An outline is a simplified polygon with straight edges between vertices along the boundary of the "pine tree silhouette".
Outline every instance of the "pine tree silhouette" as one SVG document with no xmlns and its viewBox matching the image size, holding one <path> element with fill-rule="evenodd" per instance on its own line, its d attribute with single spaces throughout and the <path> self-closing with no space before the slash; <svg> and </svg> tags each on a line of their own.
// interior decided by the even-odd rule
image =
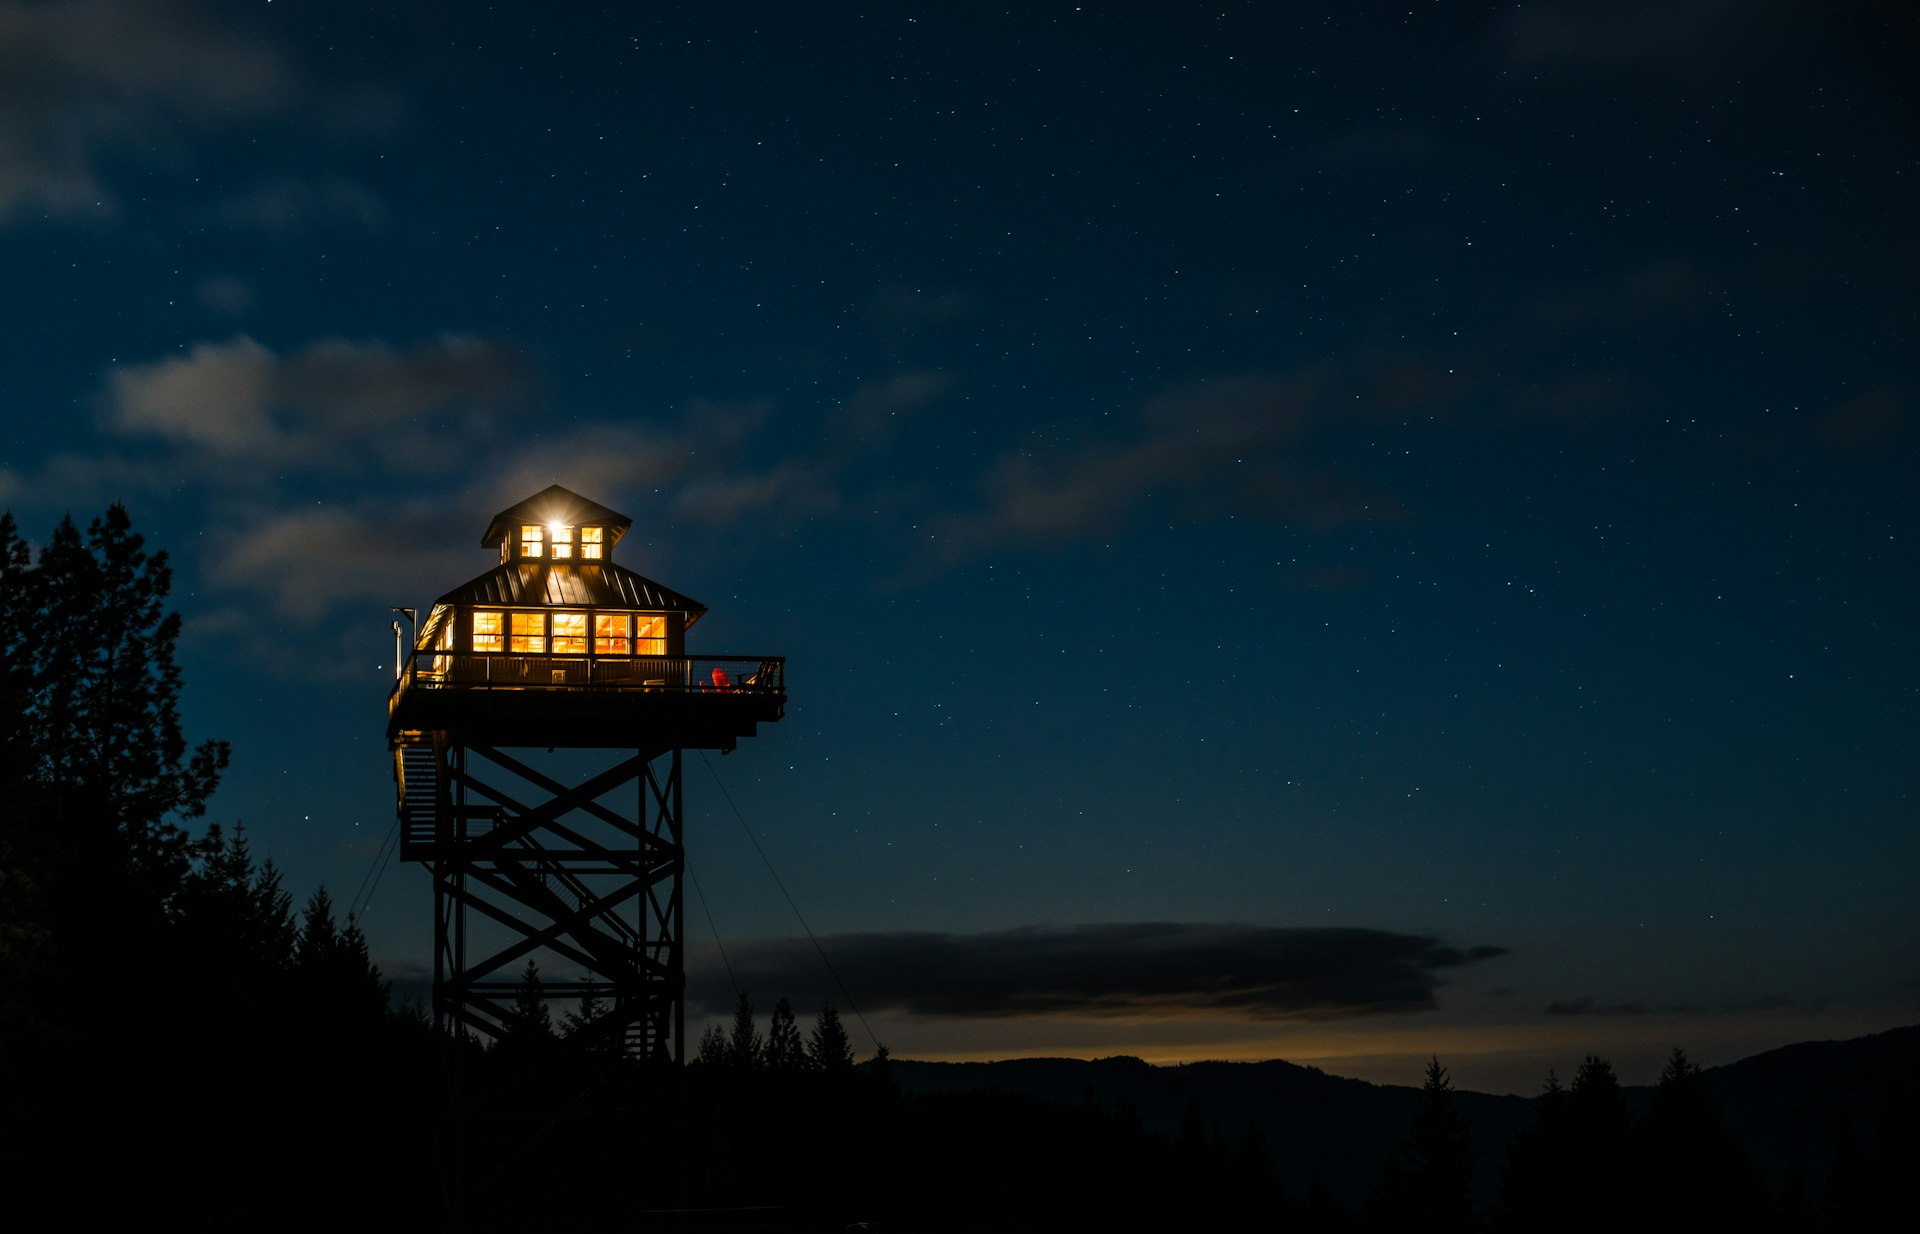
<svg viewBox="0 0 1920 1234">
<path fill-rule="evenodd" d="M 1480 1228 L 1473 1201 L 1474 1159 L 1471 1138 L 1455 1106 L 1451 1081 L 1436 1056 L 1430 1060 L 1410 1131 L 1400 1146 L 1399 1159 L 1389 1173 L 1387 1207 L 1399 1229 L 1455 1234 Z"/>
<path fill-rule="evenodd" d="M 807 1043 L 807 1058 L 814 1069 L 833 1074 L 849 1071 L 853 1063 L 853 1051 L 850 1040 L 832 1003 L 823 1003 Z"/>
<path fill-rule="evenodd" d="M 789 1001 L 783 996 L 777 1002 L 771 1018 L 764 1051 L 765 1060 L 769 1070 L 782 1074 L 788 1074 L 804 1070 L 807 1062 L 804 1046 Z"/>
<path fill-rule="evenodd" d="M 529 956 L 517 987 L 506 1026 L 509 1041 L 526 1042 L 541 1042 L 553 1037 L 553 1028 L 550 1011 L 542 996 L 537 961 Z"/>
</svg>

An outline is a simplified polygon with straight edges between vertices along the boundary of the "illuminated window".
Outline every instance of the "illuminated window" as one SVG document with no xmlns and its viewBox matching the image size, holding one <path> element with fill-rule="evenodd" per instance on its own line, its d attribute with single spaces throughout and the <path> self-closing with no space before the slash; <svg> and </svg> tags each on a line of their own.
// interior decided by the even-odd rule
<svg viewBox="0 0 1920 1234">
<path fill-rule="evenodd" d="M 521 557 L 526 558 L 540 558 L 543 554 L 544 528 L 538 525 L 522 525 L 520 532 Z"/>
<path fill-rule="evenodd" d="M 635 647 L 636 654 L 651 655 L 662 655 L 666 653 L 665 634 L 665 615 L 644 615 L 639 618 Z"/>
<path fill-rule="evenodd" d="M 552 613 L 552 652 L 557 655 L 584 655 L 587 649 L 587 615 L 583 612 L 563 612 Z"/>
<path fill-rule="evenodd" d="M 498 611 L 476 611 L 473 615 L 471 650 L 477 652 L 497 652 L 502 650 L 502 613 Z"/>
<path fill-rule="evenodd" d="M 599 560 L 603 558 L 604 532 L 603 527 L 589 526 L 579 528 L 580 548 L 580 555 L 583 560 Z"/>
<path fill-rule="evenodd" d="M 540 612 L 512 612 L 510 616 L 509 651 L 519 653 L 545 654 L 546 649 L 545 626 L 545 614 Z"/>
<path fill-rule="evenodd" d="M 610 655 L 625 656 L 632 653 L 632 614 L 596 614 L 594 622 L 595 653 L 599 655 Z"/>
</svg>

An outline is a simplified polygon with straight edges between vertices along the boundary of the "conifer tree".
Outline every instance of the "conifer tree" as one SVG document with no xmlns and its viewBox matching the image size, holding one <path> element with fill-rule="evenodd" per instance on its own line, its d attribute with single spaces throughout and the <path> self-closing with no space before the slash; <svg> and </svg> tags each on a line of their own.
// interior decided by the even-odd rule
<svg viewBox="0 0 1920 1234">
<path fill-rule="evenodd" d="M 739 992 L 732 1031 L 728 1039 L 727 1060 L 729 1066 L 743 1074 L 756 1070 L 763 1061 L 764 1046 L 755 1023 L 753 1007 L 745 990 Z"/>
<path fill-rule="evenodd" d="M 1474 1159 L 1471 1138 L 1455 1106 L 1451 1081 L 1436 1056 L 1430 1060 L 1409 1133 L 1401 1145 L 1399 1159 L 1389 1173 L 1387 1204 L 1396 1224 L 1402 1229 L 1454 1234 L 1479 1228 L 1473 1200 Z"/>
<path fill-rule="evenodd" d="M 1513 1135 L 1499 1181 L 1500 1209 L 1494 1222 L 1497 1229 L 1517 1234 L 1546 1233 L 1564 1228 L 1572 1181 L 1572 1146 L 1567 1093 L 1551 1070 L 1541 1093 L 1535 1100 L 1531 1124 Z"/>
<path fill-rule="evenodd" d="M 807 1054 L 810 1066 L 814 1069 L 832 1074 L 850 1071 L 853 1063 L 853 1051 L 850 1040 L 832 1003 L 823 1003 L 808 1041 Z"/>
<path fill-rule="evenodd" d="M 1735 1210 L 1753 1185 L 1753 1172 L 1728 1133 L 1700 1070 L 1675 1046 L 1639 1128 L 1646 1159 L 1647 1218 L 1652 1230 L 1734 1230 Z M 1752 1213 L 1740 1214 L 1750 1221 Z"/>
<path fill-rule="evenodd" d="M 34 564 L 10 514 L 0 517 L 0 786 L 6 790 L 10 824 L 0 859 L 8 883 L 32 897 L 27 939 L 58 940 L 60 972 L 79 973 L 160 943 L 169 902 L 188 873 L 188 846 L 178 822 L 201 815 L 227 761 L 226 744 L 207 741 L 189 754 L 179 719 L 180 674 L 173 658 L 181 621 L 164 608 L 172 577 L 165 552 L 148 554 L 122 506 L 114 505 L 82 535 L 69 517 L 56 527 Z M 151 955 L 131 966 L 151 970 L 165 962 Z"/>
<path fill-rule="evenodd" d="M 256 869 L 244 826 L 236 826 L 230 835 L 215 823 L 192 848 L 194 863 L 172 905 L 172 915 L 183 935 L 182 948 L 219 973 L 223 981 L 245 987 L 272 974 L 282 974 L 292 966 L 300 935 L 291 906 L 291 895 L 282 888 L 281 875 L 271 860 Z"/>
<path fill-rule="evenodd" d="M 510 1040 L 520 1041 L 549 1039 L 553 1033 L 551 1015 L 541 991 L 537 961 L 530 955 L 517 986 L 506 1026 Z"/>
<path fill-rule="evenodd" d="M 564 1014 L 564 1035 L 571 1037 L 584 1029 L 606 1011 L 606 1003 L 596 995 L 589 994 L 574 1008 Z"/>
<path fill-rule="evenodd" d="M 1632 1227 L 1639 1209 L 1631 1121 L 1617 1077 L 1606 1059 L 1589 1055 L 1577 1071 L 1569 1091 L 1567 1104 L 1570 1174 L 1565 1213 L 1569 1231 L 1612 1231 Z"/>
<path fill-rule="evenodd" d="M 789 1001 L 783 996 L 777 1002 L 771 1018 L 764 1053 L 768 1070 L 783 1074 L 796 1072 L 805 1068 L 807 1061 L 804 1046 Z"/>
<path fill-rule="evenodd" d="M 718 1024 L 709 1024 L 702 1035 L 697 1054 L 698 1061 L 706 1067 L 717 1068 L 725 1065 L 727 1054 L 727 1036 Z"/>
</svg>

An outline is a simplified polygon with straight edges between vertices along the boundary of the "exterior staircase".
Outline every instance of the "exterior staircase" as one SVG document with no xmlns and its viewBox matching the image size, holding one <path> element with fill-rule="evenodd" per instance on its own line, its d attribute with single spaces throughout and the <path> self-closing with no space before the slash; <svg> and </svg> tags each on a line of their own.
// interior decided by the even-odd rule
<svg viewBox="0 0 1920 1234">
<path fill-rule="evenodd" d="M 415 859 L 431 847 L 435 840 L 439 813 L 439 777 L 437 756 L 431 743 L 397 744 L 395 751 L 396 804 L 401 831 L 401 853 L 403 859 Z"/>
</svg>

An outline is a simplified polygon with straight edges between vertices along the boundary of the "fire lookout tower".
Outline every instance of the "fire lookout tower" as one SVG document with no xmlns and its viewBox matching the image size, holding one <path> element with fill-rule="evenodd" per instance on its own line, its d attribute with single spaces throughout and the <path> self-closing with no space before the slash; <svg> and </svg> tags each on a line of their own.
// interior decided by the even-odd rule
<svg viewBox="0 0 1920 1234">
<path fill-rule="evenodd" d="M 644 1059 L 683 1059 L 682 751 L 731 749 L 785 709 L 784 657 L 688 656 L 684 634 L 706 607 L 613 562 L 611 554 L 633 520 L 555 485 L 495 515 L 481 539 L 500 564 L 435 601 L 396 673 L 388 719 L 403 859 L 428 865 L 435 893 L 433 1007 L 437 1023 L 501 1038 L 511 1033 L 522 960 L 544 957 L 554 973 L 540 973 L 539 994 L 603 1009 L 575 1034 L 586 1044 Z M 605 767 L 570 786 L 533 765 L 528 748 L 589 752 Z"/>
</svg>

